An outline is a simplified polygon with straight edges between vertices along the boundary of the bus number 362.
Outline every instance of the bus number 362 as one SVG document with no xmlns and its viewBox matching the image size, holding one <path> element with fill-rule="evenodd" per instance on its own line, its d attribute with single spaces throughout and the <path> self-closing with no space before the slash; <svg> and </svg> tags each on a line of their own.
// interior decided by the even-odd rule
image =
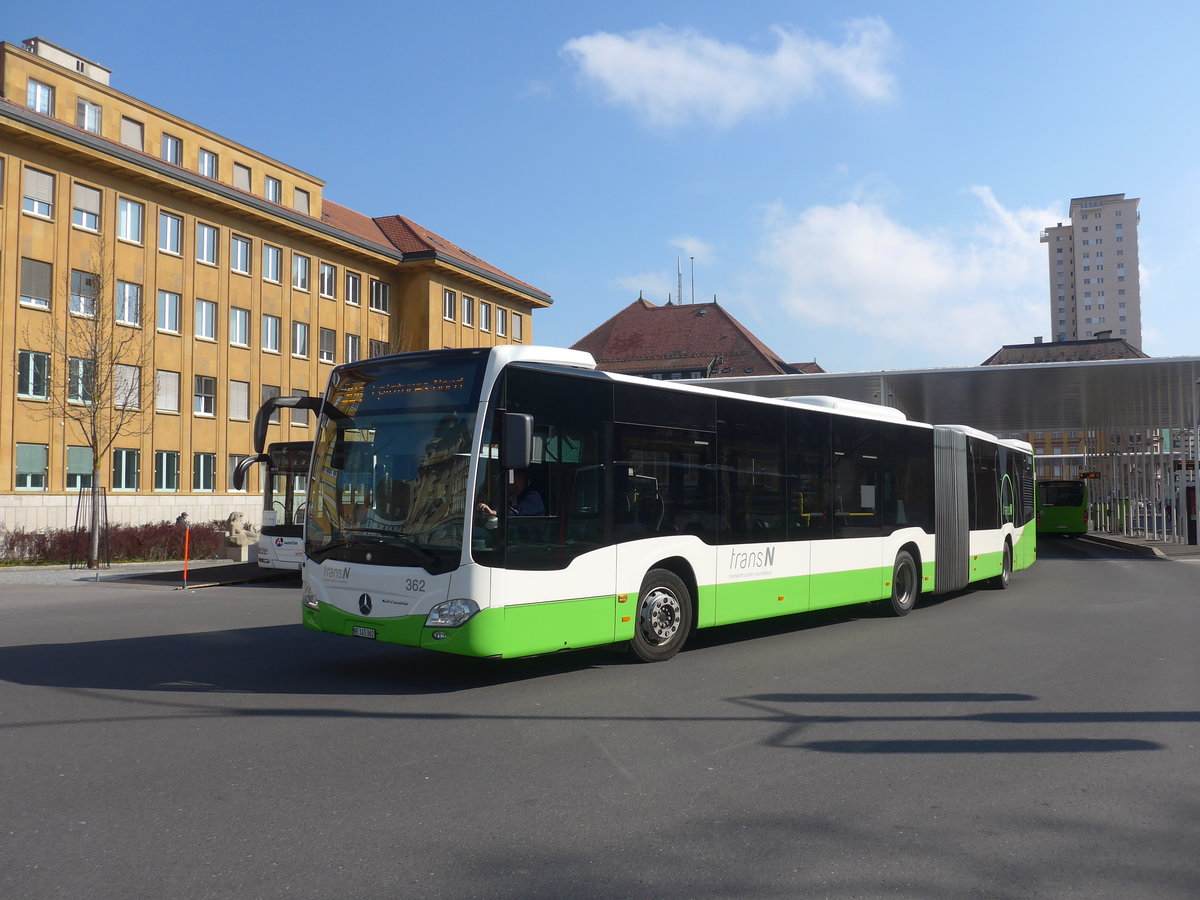
<svg viewBox="0 0 1200 900">
<path fill-rule="evenodd" d="M 424 579 L 406 579 L 405 584 L 406 590 L 410 592 L 424 592 L 426 583 Z"/>
</svg>

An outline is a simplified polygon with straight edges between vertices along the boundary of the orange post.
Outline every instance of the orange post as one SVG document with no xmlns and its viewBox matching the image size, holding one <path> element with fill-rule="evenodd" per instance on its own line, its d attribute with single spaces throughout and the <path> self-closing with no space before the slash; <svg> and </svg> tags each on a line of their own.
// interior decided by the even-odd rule
<svg viewBox="0 0 1200 900">
<path fill-rule="evenodd" d="M 185 531 L 184 557 L 183 576 L 183 587 L 185 590 L 187 586 L 188 564 L 188 559 L 190 548 L 190 526 Z"/>
</svg>

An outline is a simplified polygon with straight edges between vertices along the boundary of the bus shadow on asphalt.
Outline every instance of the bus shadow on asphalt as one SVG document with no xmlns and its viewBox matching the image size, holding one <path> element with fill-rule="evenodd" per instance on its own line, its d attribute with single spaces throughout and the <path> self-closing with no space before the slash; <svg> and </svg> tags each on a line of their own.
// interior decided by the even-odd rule
<svg viewBox="0 0 1200 900">
<path fill-rule="evenodd" d="M 61 688 L 126 691 L 308 695 L 418 695 L 454 692 L 612 664 L 613 655 L 603 650 L 587 650 L 508 661 L 476 659 L 360 640 L 334 640 L 290 624 L 268 627 L 60 644 L 44 644 L 0 648 L 0 679 L 19 684 Z"/>
<path fill-rule="evenodd" d="M 449 693 L 590 669 L 618 666 L 643 667 L 626 656 L 623 644 L 580 649 L 516 659 L 479 659 L 362 640 L 335 639 L 290 624 L 262 627 L 69 643 L 0 647 L 0 679 L 18 684 L 92 690 L 303 695 L 419 695 Z M 688 641 L 683 654 L 868 620 L 892 618 L 880 604 L 860 604 L 698 630 Z M 952 594 L 922 597 L 917 609 L 975 593 L 969 590 Z"/>
</svg>

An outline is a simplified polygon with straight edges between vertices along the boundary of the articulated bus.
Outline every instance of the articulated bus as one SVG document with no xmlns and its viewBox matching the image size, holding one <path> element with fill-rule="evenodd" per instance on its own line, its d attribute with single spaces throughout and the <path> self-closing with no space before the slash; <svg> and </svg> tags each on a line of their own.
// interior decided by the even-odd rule
<svg viewBox="0 0 1200 900">
<path fill-rule="evenodd" d="M 304 521 L 312 441 L 271 443 L 265 452 L 243 460 L 234 474 L 235 486 L 240 490 L 250 466 L 264 464 L 262 521 L 256 559 L 260 568 L 294 570 L 302 569 L 304 558 Z"/>
<path fill-rule="evenodd" d="M 1037 482 L 1036 529 L 1039 534 L 1055 534 L 1078 535 L 1088 533 L 1088 496 L 1085 480 L 1050 480 Z"/>
<path fill-rule="evenodd" d="M 1034 492 L 1031 447 L 959 426 L 938 427 L 908 421 L 896 410 L 827 398 L 766 399 L 684 382 L 668 383 L 597 371 L 589 354 L 547 347 L 503 347 L 409 353 L 360 361 L 334 369 L 325 397 L 275 397 L 260 410 L 254 432 L 260 447 L 270 412 L 281 405 L 319 412 L 309 485 L 301 619 L 312 630 L 480 657 L 517 657 L 622 643 L 637 660 L 656 661 L 672 658 L 695 629 L 871 601 L 893 615 L 908 614 L 922 593 L 946 593 L 986 579 L 1001 587 L 1035 559 Z"/>
</svg>

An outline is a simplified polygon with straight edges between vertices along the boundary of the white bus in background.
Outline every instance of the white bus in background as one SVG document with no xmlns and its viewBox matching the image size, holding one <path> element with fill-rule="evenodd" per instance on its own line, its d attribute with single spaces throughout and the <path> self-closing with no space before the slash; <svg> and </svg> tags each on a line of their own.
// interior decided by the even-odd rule
<svg viewBox="0 0 1200 900">
<path fill-rule="evenodd" d="M 243 483 L 250 466 L 263 464 L 263 496 L 262 523 L 257 551 L 257 564 L 264 569 L 300 570 L 304 561 L 304 521 L 312 441 L 298 442 L 280 442 L 269 445 L 266 452 L 242 461 L 235 475 L 235 487 Z"/>
</svg>

